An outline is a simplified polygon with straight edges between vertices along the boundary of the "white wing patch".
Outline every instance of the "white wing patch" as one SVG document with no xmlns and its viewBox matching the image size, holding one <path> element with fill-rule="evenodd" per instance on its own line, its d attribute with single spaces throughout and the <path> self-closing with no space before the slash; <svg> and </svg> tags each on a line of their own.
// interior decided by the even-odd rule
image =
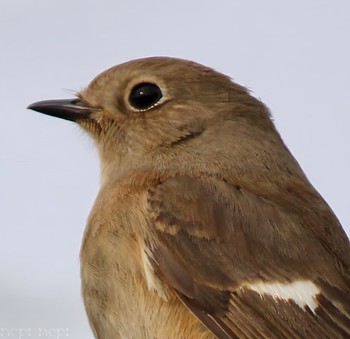
<svg viewBox="0 0 350 339">
<path fill-rule="evenodd" d="M 167 300 L 167 295 L 163 284 L 162 283 L 154 273 L 154 269 L 151 262 L 149 258 L 152 254 L 148 251 L 146 247 L 143 249 L 141 249 L 142 260 L 147 286 L 150 291 L 155 291 L 159 296 L 165 300 Z"/>
<path fill-rule="evenodd" d="M 260 281 L 255 283 L 247 284 L 244 285 L 243 288 L 247 288 L 256 292 L 261 296 L 268 295 L 276 299 L 292 300 L 301 308 L 309 307 L 315 314 L 315 310 L 318 306 L 316 299 L 316 296 L 320 293 L 320 289 L 312 282 L 308 280 L 300 280 L 290 283 L 278 283 L 280 282 L 269 283 Z"/>
</svg>

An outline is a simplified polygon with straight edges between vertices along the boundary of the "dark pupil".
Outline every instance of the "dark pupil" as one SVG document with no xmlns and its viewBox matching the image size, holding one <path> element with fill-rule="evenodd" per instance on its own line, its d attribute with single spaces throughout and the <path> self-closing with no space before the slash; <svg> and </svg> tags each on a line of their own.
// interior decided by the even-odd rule
<svg viewBox="0 0 350 339">
<path fill-rule="evenodd" d="M 160 100 L 162 96 L 162 93 L 160 89 L 157 85 L 150 83 L 142 83 L 140 84 L 135 86 L 132 90 L 129 98 L 130 104 L 134 107 L 138 109 L 146 109 L 152 106 Z"/>
</svg>

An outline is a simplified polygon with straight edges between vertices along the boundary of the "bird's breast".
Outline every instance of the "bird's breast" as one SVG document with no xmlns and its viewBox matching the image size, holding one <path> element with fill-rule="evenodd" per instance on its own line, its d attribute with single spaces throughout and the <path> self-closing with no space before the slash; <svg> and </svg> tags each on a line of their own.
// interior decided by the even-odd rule
<svg viewBox="0 0 350 339">
<path fill-rule="evenodd" d="M 178 338 L 181 333 L 187 333 L 181 337 L 192 337 L 211 338 L 212 336 L 186 308 L 177 299 L 174 294 L 155 277 L 147 259 L 144 239 L 148 236 L 142 211 L 143 195 L 134 193 L 130 196 L 124 195 L 117 191 L 111 192 L 101 192 L 98 197 L 90 215 L 84 237 L 81 252 L 81 272 L 83 297 L 88 317 L 96 338 L 102 339 L 115 338 Z"/>
<path fill-rule="evenodd" d="M 114 192 L 101 192 L 98 197 L 90 214 L 81 249 L 81 271 L 83 295 L 88 317 L 97 338 L 144 337 L 140 332 L 141 316 L 139 305 L 144 298 L 144 285 L 140 262 L 140 249 L 138 236 L 130 228 L 126 221 L 127 202 L 119 198 L 118 190 Z"/>
</svg>

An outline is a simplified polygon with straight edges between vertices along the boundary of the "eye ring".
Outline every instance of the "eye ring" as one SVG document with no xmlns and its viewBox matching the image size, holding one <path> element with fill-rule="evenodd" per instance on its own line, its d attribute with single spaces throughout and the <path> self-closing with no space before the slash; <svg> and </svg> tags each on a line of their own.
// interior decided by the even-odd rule
<svg viewBox="0 0 350 339">
<path fill-rule="evenodd" d="M 155 106 L 163 96 L 162 92 L 158 85 L 148 82 L 142 82 L 133 87 L 130 93 L 129 98 L 129 104 L 134 108 L 140 111 L 146 110 L 151 108 Z"/>
</svg>

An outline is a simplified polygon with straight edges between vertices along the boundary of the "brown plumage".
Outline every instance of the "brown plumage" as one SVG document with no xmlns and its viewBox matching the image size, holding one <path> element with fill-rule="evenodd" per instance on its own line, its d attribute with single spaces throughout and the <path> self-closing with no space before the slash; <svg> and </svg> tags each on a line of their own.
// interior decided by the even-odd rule
<svg viewBox="0 0 350 339">
<path fill-rule="evenodd" d="M 350 338 L 350 243 L 333 212 L 309 182 L 296 161 L 285 146 L 274 126 L 265 105 L 227 77 L 197 63 L 171 58 L 149 58 L 129 62 L 112 68 L 101 74 L 74 100 L 35 102 L 29 108 L 51 115 L 75 121 L 95 139 L 101 161 L 101 189 L 89 218 L 81 251 L 81 268 L 83 295 L 90 323 L 96 338 L 278 338 Z"/>
</svg>

